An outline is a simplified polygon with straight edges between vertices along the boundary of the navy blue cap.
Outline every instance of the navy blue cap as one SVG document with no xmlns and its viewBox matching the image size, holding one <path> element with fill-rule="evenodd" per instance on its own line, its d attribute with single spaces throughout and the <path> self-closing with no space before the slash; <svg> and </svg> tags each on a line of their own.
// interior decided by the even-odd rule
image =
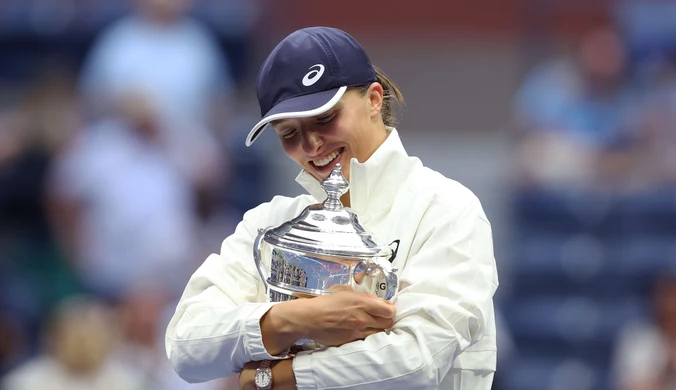
<svg viewBox="0 0 676 390">
<path fill-rule="evenodd" d="M 264 62 L 259 72 L 257 80 L 257 94 L 262 118 L 252 129 L 246 139 L 246 145 L 250 146 L 271 121 L 282 119 L 311 117 L 319 115 L 331 109 L 341 98 L 348 87 L 366 85 L 377 81 L 376 73 L 367 54 L 359 43 L 351 36 L 342 30 L 326 27 L 312 27 L 298 30 L 290 34 L 277 45 Z"/>
</svg>

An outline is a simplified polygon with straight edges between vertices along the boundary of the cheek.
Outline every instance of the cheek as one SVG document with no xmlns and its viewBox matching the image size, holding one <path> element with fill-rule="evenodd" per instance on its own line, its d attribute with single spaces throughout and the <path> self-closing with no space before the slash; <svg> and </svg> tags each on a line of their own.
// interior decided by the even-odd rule
<svg viewBox="0 0 676 390">
<path fill-rule="evenodd" d="M 299 146 L 299 144 L 295 142 L 287 140 L 282 140 L 282 146 L 285 153 L 288 157 L 300 164 L 303 159 L 303 152 Z"/>
</svg>

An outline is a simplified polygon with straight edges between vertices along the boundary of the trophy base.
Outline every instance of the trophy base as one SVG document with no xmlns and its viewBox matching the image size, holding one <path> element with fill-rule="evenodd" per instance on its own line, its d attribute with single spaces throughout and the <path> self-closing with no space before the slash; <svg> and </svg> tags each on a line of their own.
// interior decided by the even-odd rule
<svg viewBox="0 0 676 390">
<path fill-rule="evenodd" d="M 300 297 L 295 296 L 275 291 L 271 290 L 270 289 L 270 294 L 269 292 L 271 302 L 281 302 L 293 300 L 300 298 Z"/>
<path fill-rule="evenodd" d="M 308 294 L 296 291 L 286 290 L 288 292 L 282 292 L 271 288 L 269 292 L 270 302 L 281 302 L 303 298 L 303 299 L 316 297 L 316 295 Z"/>
<path fill-rule="evenodd" d="M 312 340 L 308 339 L 299 339 L 301 340 L 297 340 L 292 348 L 292 350 L 299 351 L 309 351 L 319 349 L 325 347 L 322 345 L 317 343 Z"/>
</svg>

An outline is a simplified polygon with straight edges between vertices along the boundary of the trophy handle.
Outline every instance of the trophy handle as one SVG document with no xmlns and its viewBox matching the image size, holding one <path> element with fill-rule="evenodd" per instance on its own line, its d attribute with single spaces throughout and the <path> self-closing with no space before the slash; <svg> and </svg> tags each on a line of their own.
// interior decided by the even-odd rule
<svg viewBox="0 0 676 390">
<path fill-rule="evenodd" d="M 396 246 L 392 251 L 392 256 L 388 259 L 391 264 L 395 259 L 397 255 L 399 247 L 400 241 L 398 238 L 397 240 L 395 240 L 391 243 L 389 244 L 390 246 L 394 244 L 396 244 Z"/>
<path fill-rule="evenodd" d="M 263 229 L 259 230 L 259 233 L 254 241 L 253 250 L 254 257 L 254 261 L 256 265 L 260 276 L 265 287 L 265 293 L 269 295 L 269 290 L 268 277 L 262 260 L 262 256 L 261 252 L 263 241 L 262 239 L 265 234 L 270 228 L 270 227 Z"/>
<path fill-rule="evenodd" d="M 379 270 L 385 277 L 385 281 L 378 287 L 385 292 L 384 300 L 389 300 L 393 298 L 397 291 L 398 287 L 398 277 L 396 274 L 397 269 L 393 267 L 389 260 L 382 258 L 374 258 L 366 261 L 364 264 L 366 268 L 366 276 L 371 277 L 374 273 L 374 268 Z"/>
</svg>

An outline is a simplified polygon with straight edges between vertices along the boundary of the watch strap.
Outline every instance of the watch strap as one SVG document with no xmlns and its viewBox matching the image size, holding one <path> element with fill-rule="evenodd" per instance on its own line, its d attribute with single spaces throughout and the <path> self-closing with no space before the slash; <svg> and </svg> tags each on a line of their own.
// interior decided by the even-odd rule
<svg viewBox="0 0 676 390">
<path fill-rule="evenodd" d="M 270 376 L 270 382 L 267 386 L 261 387 L 256 384 L 257 390 L 271 390 L 272 386 L 272 380 L 271 375 L 272 377 L 271 366 L 271 361 L 269 360 L 262 360 L 256 372 L 267 371 L 269 376 Z"/>
</svg>

